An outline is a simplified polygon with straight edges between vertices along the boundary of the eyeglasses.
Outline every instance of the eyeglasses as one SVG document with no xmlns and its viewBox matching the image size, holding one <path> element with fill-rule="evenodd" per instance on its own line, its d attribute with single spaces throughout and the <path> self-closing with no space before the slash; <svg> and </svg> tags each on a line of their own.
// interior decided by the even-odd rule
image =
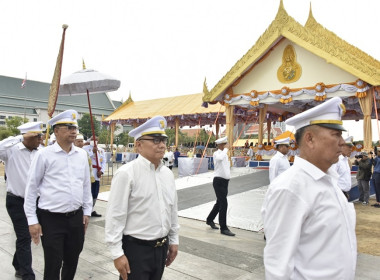
<svg viewBox="0 0 380 280">
<path fill-rule="evenodd" d="M 146 140 L 151 141 L 155 144 L 157 145 L 161 143 L 162 142 L 166 145 L 168 141 L 168 138 L 164 137 L 158 137 L 156 138 L 144 138 L 138 139 L 139 141 L 142 140 Z"/>
</svg>

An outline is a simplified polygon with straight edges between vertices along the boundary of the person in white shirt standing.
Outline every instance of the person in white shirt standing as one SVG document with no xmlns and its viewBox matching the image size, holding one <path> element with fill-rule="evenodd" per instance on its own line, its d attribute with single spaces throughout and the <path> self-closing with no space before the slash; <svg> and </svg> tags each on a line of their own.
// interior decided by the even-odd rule
<svg viewBox="0 0 380 280">
<path fill-rule="evenodd" d="M 136 149 L 139 153 L 138 158 L 124 165 L 117 170 L 113 178 L 106 216 L 105 241 L 110 250 L 114 264 L 120 275 L 120 279 L 134 279 L 157 280 L 162 278 L 165 266 L 169 266 L 177 256 L 179 240 L 178 233 L 179 228 L 177 212 L 177 193 L 173 174 L 162 162 L 168 138 L 165 133 L 166 121 L 162 116 L 156 116 L 129 132 L 129 136 L 136 138 Z"/>
<path fill-rule="evenodd" d="M 219 229 L 214 222 L 215 217 L 219 214 L 220 233 L 229 236 L 235 236 L 235 234 L 228 229 L 227 224 L 227 213 L 228 203 L 227 199 L 228 191 L 228 186 L 230 178 L 230 163 L 228 159 L 228 143 L 227 145 L 228 139 L 226 137 L 215 140 L 218 149 L 213 153 L 214 171 L 213 187 L 217 198 L 216 202 L 213 208 L 206 219 L 206 224 L 210 226 L 213 229 Z"/>
<path fill-rule="evenodd" d="M 92 165 L 92 172 L 93 176 L 95 179 L 95 181 L 91 183 L 91 189 L 93 200 L 93 207 L 95 206 L 97 198 L 99 193 L 100 187 L 100 179 L 103 174 L 104 174 L 106 167 L 106 161 L 105 154 L 104 150 L 97 145 L 98 143 L 97 138 L 95 139 L 96 143 L 96 146 L 94 140 L 92 137 L 87 141 L 91 144 L 82 147 L 88 154 L 91 159 Z M 100 217 L 103 215 L 96 213 L 98 212 L 94 211 L 91 214 L 92 217 Z"/>
<path fill-rule="evenodd" d="M 174 162 L 174 153 L 172 151 L 170 145 L 167 149 L 167 151 L 164 156 L 163 161 L 164 159 L 165 166 L 166 166 L 171 170 L 172 170 Z"/>
<path fill-rule="evenodd" d="M 342 190 L 347 199 L 349 199 L 349 190 L 350 192 L 352 186 L 351 175 L 351 171 L 352 165 L 349 158 L 351 154 L 353 145 L 352 141 L 353 137 L 351 136 L 345 139 L 345 144 L 342 148 L 342 153 L 339 157 L 339 161 L 335 164 L 334 165 L 339 176 L 338 183 L 339 188 Z"/>
<path fill-rule="evenodd" d="M 355 230 L 356 216 L 353 204 L 348 202 L 337 184 L 338 175 L 332 165 L 337 162 L 342 151 L 344 141 L 341 135 L 345 129 L 342 125 L 341 117 L 345 110 L 342 100 L 337 96 L 315 107 L 286 120 L 287 125 L 294 126 L 296 131 L 295 138 L 300 150 L 300 155 L 295 157 L 294 165 L 281 174 L 270 184 L 261 210 L 266 238 L 266 245 L 264 249 L 265 278 L 269 280 L 278 279 L 338 279 L 353 280 L 355 276 L 357 253 L 357 248 Z"/>
<path fill-rule="evenodd" d="M 30 122 L 17 127 L 20 131 L 21 135 L 14 137 L 9 137 L 0 142 L 0 159 L 5 162 L 5 170 L 8 177 L 6 183 L 7 192 L 6 201 L 6 208 L 13 224 L 16 235 L 16 250 L 14 254 L 12 264 L 16 271 L 14 276 L 24 279 L 35 279 L 35 275 L 32 269 L 31 237 L 30 237 L 27 219 L 23 207 L 28 173 L 33 158 L 37 152 L 39 146 L 42 133 L 42 122 Z"/>
<path fill-rule="evenodd" d="M 290 142 L 290 138 L 289 137 L 275 141 L 275 147 L 277 150 L 276 154 L 271 158 L 269 168 L 269 179 L 271 183 L 278 175 L 279 175 L 285 171 L 289 168 L 290 168 L 290 164 L 288 159 L 287 157 L 289 150 Z"/>
<path fill-rule="evenodd" d="M 34 243 L 38 245 L 41 237 L 44 254 L 45 267 L 44 272 L 44 279 L 55 279 L 70 280 L 74 279 L 80 253 L 83 249 L 84 237 L 92 209 L 92 204 L 90 176 L 87 154 L 84 150 L 73 145 L 77 135 L 77 112 L 73 110 L 67 110 L 50 119 L 48 123 L 52 126 L 57 141 L 52 145 L 38 151 L 33 160 L 28 175 L 28 179 L 25 196 L 24 208 L 28 221 L 30 234 Z M 39 195 L 38 203 L 35 205 Z"/>
</svg>

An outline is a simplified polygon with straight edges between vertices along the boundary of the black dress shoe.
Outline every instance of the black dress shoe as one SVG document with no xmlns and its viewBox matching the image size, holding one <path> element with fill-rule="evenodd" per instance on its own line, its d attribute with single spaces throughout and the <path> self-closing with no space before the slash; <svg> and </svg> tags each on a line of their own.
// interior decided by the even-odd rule
<svg viewBox="0 0 380 280">
<path fill-rule="evenodd" d="M 22 276 L 20 272 L 21 271 L 16 270 L 15 275 L 16 278 L 22 278 Z"/>
<path fill-rule="evenodd" d="M 207 226 L 208 225 L 213 229 L 219 229 L 219 227 L 217 227 L 213 221 L 209 222 L 206 222 Z"/>
<path fill-rule="evenodd" d="M 234 232 L 233 234 L 229 229 L 223 229 L 225 230 L 221 230 L 221 234 L 223 234 L 229 236 L 235 236 Z"/>
<path fill-rule="evenodd" d="M 96 211 L 93 211 L 91 214 L 92 217 L 101 217 L 102 215 L 97 213 Z"/>
</svg>

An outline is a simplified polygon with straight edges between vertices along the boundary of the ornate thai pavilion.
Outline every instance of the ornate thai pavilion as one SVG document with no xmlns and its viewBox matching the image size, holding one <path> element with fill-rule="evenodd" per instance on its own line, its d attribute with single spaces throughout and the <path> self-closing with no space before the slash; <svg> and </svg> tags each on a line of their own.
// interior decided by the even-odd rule
<svg viewBox="0 0 380 280">
<path fill-rule="evenodd" d="M 238 115 L 240 119 L 258 115 L 260 125 L 267 121 L 268 125 L 274 121 L 282 121 L 294 115 L 317 105 L 326 99 L 336 96 L 341 96 L 346 107 L 346 113 L 343 119 L 355 120 L 364 119 L 364 149 L 370 149 L 372 145 L 372 139 L 371 118 L 377 117 L 377 102 L 373 102 L 379 98 L 376 88 L 380 85 L 380 62 L 340 38 L 317 22 L 312 13 L 311 6 L 308 19 L 304 27 L 288 15 L 281 0 L 276 17 L 255 44 L 227 73 L 210 91 L 204 84 L 203 100 L 205 105 L 219 103 L 226 106 L 226 120 L 230 146 L 233 141 L 232 130 Z"/>
</svg>

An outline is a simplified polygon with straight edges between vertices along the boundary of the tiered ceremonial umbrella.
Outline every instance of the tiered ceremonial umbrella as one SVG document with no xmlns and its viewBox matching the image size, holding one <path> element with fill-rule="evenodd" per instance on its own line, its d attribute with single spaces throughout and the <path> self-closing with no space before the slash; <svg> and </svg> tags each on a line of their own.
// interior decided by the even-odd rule
<svg viewBox="0 0 380 280">
<path fill-rule="evenodd" d="M 90 99 L 90 94 L 98 93 L 116 91 L 120 86 L 120 81 L 108 75 L 90 69 L 86 69 L 84 62 L 83 63 L 83 70 L 78 71 L 62 79 L 59 90 L 59 95 L 80 95 L 87 94 L 88 103 L 91 123 L 91 129 L 95 147 L 96 147 L 95 135 L 95 131 L 93 121 Z M 98 160 L 97 153 L 95 153 L 96 159 L 96 165 L 98 170 L 100 169 L 98 164 Z"/>
</svg>

